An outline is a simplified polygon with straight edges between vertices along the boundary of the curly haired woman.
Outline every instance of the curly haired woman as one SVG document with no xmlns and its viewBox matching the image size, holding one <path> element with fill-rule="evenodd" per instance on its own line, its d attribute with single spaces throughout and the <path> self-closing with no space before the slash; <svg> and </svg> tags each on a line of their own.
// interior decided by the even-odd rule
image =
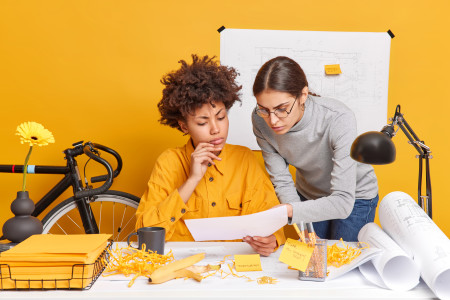
<svg viewBox="0 0 450 300">
<path fill-rule="evenodd" d="M 229 124 L 227 112 L 239 98 L 240 87 L 234 82 L 237 74 L 233 68 L 219 65 L 214 59 L 207 56 L 201 58 L 192 54 L 193 63 L 189 64 L 182 60 L 180 69 L 165 75 L 161 81 L 165 86 L 162 99 L 157 105 L 161 114 L 160 123 L 177 129 L 191 137 L 183 147 L 167 150 L 160 155 L 151 174 L 147 189 L 142 197 L 136 214 L 137 220 L 136 228 L 147 226 L 159 226 L 166 228 L 166 241 L 194 241 L 183 220 L 189 219 L 245 215 L 266 210 L 279 204 L 272 184 L 249 149 L 241 146 L 226 144 Z M 244 237 L 244 241 L 250 244 L 257 253 L 267 256 L 284 242 L 283 230 L 281 229 L 268 237 Z"/>
</svg>

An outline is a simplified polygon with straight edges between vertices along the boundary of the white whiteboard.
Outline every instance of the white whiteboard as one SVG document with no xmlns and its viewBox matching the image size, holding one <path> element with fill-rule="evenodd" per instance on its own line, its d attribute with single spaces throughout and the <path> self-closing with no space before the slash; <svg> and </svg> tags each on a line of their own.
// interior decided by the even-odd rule
<svg viewBox="0 0 450 300">
<path fill-rule="evenodd" d="M 378 131 L 387 123 L 387 107 L 390 47 L 391 38 L 387 32 L 330 32 L 308 31 L 255 30 L 239 29 L 224 29 L 220 35 L 220 56 L 221 64 L 234 67 L 240 74 L 237 80 L 243 86 L 242 93 L 242 106 L 236 104 L 231 108 L 229 113 L 230 123 L 228 143 L 243 145 L 255 150 L 259 150 L 252 130 L 251 113 L 257 102 L 252 93 L 253 82 L 258 70 L 266 61 L 277 56 L 287 56 L 298 62 L 305 72 L 309 85 L 310 91 L 322 96 L 327 96 L 340 100 L 353 110 L 357 118 L 358 134 L 368 131 Z M 339 64 L 342 72 L 338 75 L 325 75 L 324 65 Z"/>
</svg>

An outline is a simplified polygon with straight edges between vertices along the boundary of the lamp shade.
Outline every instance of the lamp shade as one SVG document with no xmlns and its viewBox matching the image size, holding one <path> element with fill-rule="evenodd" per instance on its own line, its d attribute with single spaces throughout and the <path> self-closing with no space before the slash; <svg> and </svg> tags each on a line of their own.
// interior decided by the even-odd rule
<svg viewBox="0 0 450 300">
<path fill-rule="evenodd" d="M 350 156 L 355 160 L 362 163 L 377 165 L 389 164 L 395 161 L 396 155 L 396 151 L 395 146 L 390 137 L 386 134 L 381 132 L 375 131 L 371 131 L 362 134 L 355 139 L 351 147 L 351 151 Z"/>
</svg>

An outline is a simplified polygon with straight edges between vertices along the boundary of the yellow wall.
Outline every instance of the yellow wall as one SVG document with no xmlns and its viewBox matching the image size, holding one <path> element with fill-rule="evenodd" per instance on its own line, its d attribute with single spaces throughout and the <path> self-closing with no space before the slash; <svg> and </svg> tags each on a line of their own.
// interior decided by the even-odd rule
<svg viewBox="0 0 450 300">
<path fill-rule="evenodd" d="M 401 104 L 405 117 L 419 136 L 431 147 L 435 157 L 431 162 L 435 222 L 450 237 L 450 222 L 446 215 L 450 210 L 450 203 L 446 189 L 450 167 L 448 152 L 450 140 L 447 130 L 450 94 L 448 73 L 450 69 L 448 31 L 450 27 L 449 0 L 416 1 L 334 1 L 265 0 L 251 1 L 234 0 L 220 1 L 140 1 L 42 0 L 38 1 L 2 0 L 0 4 L 0 99 L 1 103 L 0 132 L 0 164 L 23 164 L 27 149 L 14 134 L 17 124 L 26 121 L 38 121 L 53 132 L 57 142 L 44 148 L 36 148 L 31 158 L 31 164 L 64 164 L 62 150 L 79 140 L 88 140 L 107 145 L 117 150 L 124 159 L 124 171 L 115 182 L 113 188 L 141 196 L 156 158 L 166 148 L 183 144 L 186 138 L 175 130 L 159 125 L 156 104 L 160 98 L 162 87 L 159 80 L 163 74 L 178 67 L 178 59 L 188 59 L 191 53 L 219 55 L 219 35 L 216 30 L 222 25 L 231 28 L 334 31 L 369 31 L 382 32 L 391 29 L 396 36 L 392 41 L 389 86 L 389 116 L 393 115 L 396 105 Z M 376 167 L 380 185 L 380 198 L 393 190 L 401 190 L 416 198 L 418 164 L 413 147 L 407 144 L 402 133 L 393 140 L 397 146 L 398 159 L 392 165 Z M 21 186 L 21 175 L 0 174 L 0 224 L 10 217 L 9 204 Z M 29 175 L 28 188 L 32 199 L 38 200 L 59 177 L 53 175 Z"/>
</svg>

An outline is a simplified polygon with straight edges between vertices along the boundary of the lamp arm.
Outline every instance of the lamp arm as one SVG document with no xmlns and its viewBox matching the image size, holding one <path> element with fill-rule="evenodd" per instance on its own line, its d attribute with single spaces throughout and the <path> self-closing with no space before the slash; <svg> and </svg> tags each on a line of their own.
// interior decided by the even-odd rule
<svg viewBox="0 0 450 300">
<path fill-rule="evenodd" d="M 430 218 L 432 218 L 432 200 L 431 181 L 430 174 L 429 159 L 432 158 L 430 148 L 422 141 L 418 137 L 404 118 L 400 111 L 400 105 L 397 105 L 396 111 L 394 116 L 392 119 L 391 129 L 393 132 L 393 126 L 398 125 L 410 142 L 419 153 L 419 167 L 418 190 L 418 205 L 423 208 Z M 426 192 L 426 196 L 422 195 L 422 179 L 423 159 L 425 159 L 425 172 Z"/>
<path fill-rule="evenodd" d="M 424 199 L 425 201 L 426 207 L 426 211 L 431 219 L 432 217 L 432 198 L 431 183 L 430 172 L 429 161 L 429 157 L 427 156 L 425 160 L 426 162 L 426 199 Z M 424 205 L 422 202 L 422 207 L 424 207 Z M 419 192 L 421 195 L 421 190 Z M 420 177 L 420 181 L 422 181 L 421 179 Z"/>
<path fill-rule="evenodd" d="M 422 141 L 419 138 L 405 119 L 403 115 L 400 111 L 400 105 L 397 105 L 395 114 L 393 118 L 392 117 L 393 123 L 391 124 L 397 124 L 406 136 L 410 142 L 418 152 L 420 156 L 424 158 L 431 155 L 430 154 L 431 152 L 429 147 Z"/>
<path fill-rule="evenodd" d="M 424 145 L 417 137 L 410 127 L 406 121 L 402 118 L 397 124 L 409 140 L 411 145 L 413 145 L 420 155 L 421 156 L 425 156 L 425 154 L 421 147 L 418 146 L 418 143 Z M 410 131 L 411 133 L 411 134 L 409 133 Z M 413 136 L 410 135 L 412 134 Z M 413 137 L 414 135 L 414 139 Z"/>
</svg>

